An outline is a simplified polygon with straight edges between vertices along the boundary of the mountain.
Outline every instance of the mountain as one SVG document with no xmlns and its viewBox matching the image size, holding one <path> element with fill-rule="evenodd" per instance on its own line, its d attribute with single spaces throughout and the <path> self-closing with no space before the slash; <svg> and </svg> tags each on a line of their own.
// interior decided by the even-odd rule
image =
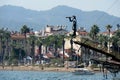
<svg viewBox="0 0 120 80">
<path fill-rule="evenodd" d="M 77 9 L 66 6 L 58 6 L 53 8 L 49 10 L 43 11 L 37 11 L 23 8 L 23 7 L 14 6 L 8 5 L 3 5 L 5 6 L 0 6 L 0 28 L 5 27 L 9 28 L 11 30 L 18 30 L 16 31 L 20 30 L 20 29 L 23 25 L 27 25 L 29 27 L 35 29 L 33 30 L 38 30 L 45 29 L 43 28 L 47 25 L 66 25 L 68 30 L 71 30 L 72 23 L 70 23 L 68 19 L 64 18 L 67 16 L 69 16 L 76 15 L 77 19 L 77 26 L 80 27 L 84 27 L 89 31 L 92 25 L 96 24 L 100 27 L 101 31 L 105 30 L 106 29 L 105 26 L 109 24 L 113 26 L 113 30 L 114 29 L 116 28 L 116 24 L 120 24 L 120 17 L 113 16 L 101 11 L 84 11 Z"/>
</svg>

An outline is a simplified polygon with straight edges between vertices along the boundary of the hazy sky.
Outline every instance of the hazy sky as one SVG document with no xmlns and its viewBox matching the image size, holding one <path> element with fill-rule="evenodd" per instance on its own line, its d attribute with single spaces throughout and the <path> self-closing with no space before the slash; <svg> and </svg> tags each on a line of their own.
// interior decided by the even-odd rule
<svg viewBox="0 0 120 80">
<path fill-rule="evenodd" d="M 8 5 L 8 4 L 10 5 L 21 6 L 25 8 L 35 10 L 40 10 L 38 11 L 42 10 L 46 10 L 50 9 L 59 5 L 65 5 L 75 8 L 80 9 L 86 11 L 98 10 L 103 11 L 115 16 L 119 16 L 120 18 L 120 0 L 0 0 L 0 6 L 4 5 Z"/>
</svg>

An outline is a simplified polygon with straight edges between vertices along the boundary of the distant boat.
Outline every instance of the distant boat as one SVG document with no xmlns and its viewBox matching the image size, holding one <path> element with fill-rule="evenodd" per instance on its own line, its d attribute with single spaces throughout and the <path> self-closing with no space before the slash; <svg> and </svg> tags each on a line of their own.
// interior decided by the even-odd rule
<svg viewBox="0 0 120 80">
<path fill-rule="evenodd" d="M 78 68 L 80 69 L 76 70 L 73 72 L 72 73 L 76 75 L 91 75 L 95 74 L 95 73 L 85 68 Z"/>
</svg>

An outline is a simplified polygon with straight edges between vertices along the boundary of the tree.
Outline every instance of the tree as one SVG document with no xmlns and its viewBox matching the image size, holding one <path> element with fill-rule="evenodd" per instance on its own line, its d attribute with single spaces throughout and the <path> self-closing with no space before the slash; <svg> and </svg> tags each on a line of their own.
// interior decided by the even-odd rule
<svg viewBox="0 0 120 80">
<path fill-rule="evenodd" d="M 9 50 L 10 46 L 9 45 L 11 37 L 11 35 L 10 31 L 5 30 L 4 32 L 5 42 L 5 47 L 6 45 L 5 49 L 6 53 L 5 51 L 5 59 L 8 59 L 9 54 L 10 54 Z"/>
<path fill-rule="evenodd" d="M 4 35 L 3 37 L 4 33 L 4 30 L 2 29 L 0 29 L 0 62 L 4 63 L 3 62 L 3 41 Z"/>
<path fill-rule="evenodd" d="M 27 27 L 27 25 L 23 25 L 23 27 L 21 29 L 21 33 L 24 34 L 29 33 L 30 32 L 30 28 Z"/>
<path fill-rule="evenodd" d="M 25 37 L 25 42 L 24 46 L 28 46 L 27 45 L 27 42 L 26 33 L 29 33 L 30 32 L 30 28 L 29 28 L 25 25 L 23 25 L 22 29 L 21 27 L 21 32 Z M 27 53 L 27 49 L 25 49 L 26 54 Z M 25 48 L 26 48 L 27 47 L 25 47 Z"/>
<path fill-rule="evenodd" d="M 5 30 L 3 27 L 1 30 L 0 28 L 0 42 L 1 44 L 0 48 L 1 46 L 0 50 L 2 63 L 4 63 L 4 59 L 5 61 L 8 57 L 8 41 L 10 41 L 10 32 L 6 30 L 8 29 Z"/>
<path fill-rule="evenodd" d="M 106 27 L 108 31 L 109 35 L 108 40 L 108 52 L 110 52 L 110 34 L 112 26 L 111 25 L 107 25 Z"/>
<path fill-rule="evenodd" d="M 98 26 L 97 25 L 93 25 L 91 28 L 90 33 L 89 34 L 92 39 L 96 41 L 97 39 L 97 34 L 98 34 L 100 30 Z M 93 49 L 93 54 L 94 56 L 97 52 L 96 53 Z M 87 53 L 87 52 L 86 51 L 86 53 Z"/>
<path fill-rule="evenodd" d="M 113 36 L 112 38 L 111 36 L 112 48 L 114 50 L 118 49 L 117 48 L 117 41 L 119 40 L 117 36 Z"/>
<path fill-rule="evenodd" d="M 108 40 L 108 37 L 101 34 L 101 35 L 98 36 L 98 40 L 102 46 L 103 47 L 107 47 L 106 44 Z"/>
<path fill-rule="evenodd" d="M 119 30 L 120 29 L 120 25 L 118 23 L 117 25 L 117 29 Z"/>
<path fill-rule="evenodd" d="M 117 30 L 115 34 L 115 36 L 118 36 L 116 37 L 120 38 L 120 30 Z"/>
<path fill-rule="evenodd" d="M 39 60 L 41 64 L 41 60 L 42 56 L 41 54 L 42 48 L 42 42 L 43 42 L 42 38 L 38 38 L 35 43 L 39 48 L 39 57 L 38 55 L 39 59 Z"/>
<path fill-rule="evenodd" d="M 107 25 L 106 27 L 109 33 L 109 36 L 111 31 L 112 26 L 111 25 Z"/>
<path fill-rule="evenodd" d="M 98 34 L 100 30 L 98 26 L 97 25 L 93 25 L 91 28 L 90 32 L 90 36 L 94 41 L 96 39 L 97 35 Z"/>
<path fill-rule="evenodd" d="M 35 55 L 35 43 L 36 37 L 34 35 L 30 35 L 28 39 L 28 43 L 30 44 L 30 55 L 31 55 L 33 59 L 33 63 L 34 65 Z"/>
<path fill-rule="evenodd" d="M 112 43 L 115 51 L 116 49 L 117 51 L 118 46 L 119 47 L 120 35 L 120 30 L 117 30 L 115 34 L 112 38 Z"/>
<path fill-rule="evenodd" d="M 11 46 L 13 47 L 11 53 L 11 55 L 9 61 L 9 65 L 14 64 L 14 65 L 18 65 L 19 53 L 19 49 L 15 46 Z"/>
</svg>

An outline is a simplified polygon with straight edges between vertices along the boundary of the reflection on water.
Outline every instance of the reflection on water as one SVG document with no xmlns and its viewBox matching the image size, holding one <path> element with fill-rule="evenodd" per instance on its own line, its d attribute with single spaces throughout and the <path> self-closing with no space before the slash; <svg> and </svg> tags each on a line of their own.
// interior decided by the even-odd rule
<svg viewBox="0 0 120 80">
<path fill-rule="evenodd" d="M 68 72 L 46 72 L 32 71 L 0 71 L 0 80 L 106 80 L 105 78 L 104 78 L 102 73 L 97 73 L 94 75 L 73 75 L 72 73 Z M 107 80 L 113 80 L 111 79 L 113 78 L 112 74 L 109 73 L 108 75 L 108 79 Z M 120 74 L 116 75 L 120 77 Z"/>
</svg>

